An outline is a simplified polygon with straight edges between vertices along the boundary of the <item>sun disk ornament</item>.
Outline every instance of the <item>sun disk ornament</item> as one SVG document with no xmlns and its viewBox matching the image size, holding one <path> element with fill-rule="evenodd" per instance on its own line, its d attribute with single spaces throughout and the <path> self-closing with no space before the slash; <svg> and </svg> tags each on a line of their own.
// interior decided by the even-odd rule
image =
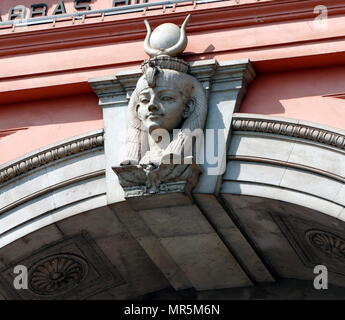
<svg viewBox="0 0 345 320">
<path fill-rule="evenodd" d="M 161 55 L 175 56 L 183 52 L 187 45 L 186 27 L 191 15 L 188 15 L 182 24 L 181 29 L 176 25 L 172 23 L 167 23 L 160 25 L 152 32 L 149 22 L 146 20 L 144 21 L 147 29 L 147 35 L 145 39 L 144 48 L 145 52 L 151 57 L 155 57 Z"/>
</svg>

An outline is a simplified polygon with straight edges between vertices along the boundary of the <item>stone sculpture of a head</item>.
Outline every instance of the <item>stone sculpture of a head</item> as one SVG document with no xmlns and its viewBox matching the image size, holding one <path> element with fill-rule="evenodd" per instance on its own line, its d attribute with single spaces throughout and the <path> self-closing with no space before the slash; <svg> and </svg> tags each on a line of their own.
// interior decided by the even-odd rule
<svg viewBox="0 0 345 320">
<path fill-rule="evenodd" d="M 152 156 L 155 142 L 159 142 L 157 138 L 152 138 L 158 130 L 165 130 L 170 133 L 171 141 L 160 149 L 159 158 L 168 155 L 180 155 L 187 140 L 192 138 L 189 132 L 195 132 L 195 129 L 203 129 L 207 111 L 206 95 L 200 82 L 188 72 L 189 65 L 183 60 L 173 56 L 180 54 L 186 48 L 187 40 L 185 29 L 190 16 L 188 16 L 182 25 L 181 30 L 174 24 L 164 24 L 155 29 L 152 34 L 149 24 L 146 20 L 147 33 L 144 49 L 151 57 L 142 64 L 142 75 L 138 81 L 129 103 L 128 128 L 126 145 L 127 149 L 124 164 L 135 164 L 153 162 L 159 165 L 159 160 L 156 155 Z M 171 134 L 174 129 L 180 129 L 177 135 Z M 184 156 L 188 155 L 189 151 L 184 150 Z M 167 33 L 172 29 L 172 34 Z M 160 32 L 155 33 L 156 29 Z"/>
</svg>

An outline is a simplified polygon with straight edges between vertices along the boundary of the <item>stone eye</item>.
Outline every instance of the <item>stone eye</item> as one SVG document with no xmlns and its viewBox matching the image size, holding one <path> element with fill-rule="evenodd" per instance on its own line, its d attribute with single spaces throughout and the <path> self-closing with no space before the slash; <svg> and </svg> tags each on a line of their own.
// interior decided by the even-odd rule
<svg viewBox="0 0 345 320">
<path fill-rule="evenodd" d="M 164 101 L 172 101 L 175 99 L 173 97 L 169 96 L 165 96 L 161 97 L 161 100 Z"/>
</svg>

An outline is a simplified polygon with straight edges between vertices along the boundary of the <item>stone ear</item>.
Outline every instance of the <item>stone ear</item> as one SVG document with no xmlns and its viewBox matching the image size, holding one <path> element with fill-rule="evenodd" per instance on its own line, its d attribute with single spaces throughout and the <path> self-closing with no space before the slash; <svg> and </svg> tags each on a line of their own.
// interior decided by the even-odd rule
<svg viewBox="0 0 345 320">
<path fill-rule="evenodd" d="M 194 111 L 195 107 L 195 101 L 193 98 L 191 99 L 187 102 L 185 107 L 183 111 L 182 117 L 184 118 L 188 118 Z"/>
</svg>

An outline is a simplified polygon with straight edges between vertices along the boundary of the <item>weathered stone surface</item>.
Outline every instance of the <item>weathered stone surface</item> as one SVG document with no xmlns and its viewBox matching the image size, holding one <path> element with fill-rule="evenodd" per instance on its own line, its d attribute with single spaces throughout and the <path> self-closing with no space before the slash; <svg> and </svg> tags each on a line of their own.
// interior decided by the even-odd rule
<svg viewBox="0 0 345 320">
<path fill-rule="evenodd" d="M 133 211 L 120 204 L 113 204 L 113 208 L 117 215 L 135 237 L 152 260 L 162 272 L 173 287 L 178 290 L 189 288 L 218 288 L 230 286 L 251 285 L 251 282 L 208 222 L 195 205 L 151 209 L 147 210 Z M 212 270 L 210 270 L 210 261 L 212 261 Z M 223 274 L 228 274 L 225 280 Z M 212 280 L 208 277 L 211 272 Z"/>
<path fill-rule="evenodd" d="M 117 204 L 113 204 L 111 207 L 119 218 L 122 223 L 126 226 L 131 234 L 138 242 L 158 268 L 159 268 L 166 278 L 175 289 L 178 290 L 184 289 L 192 287 L 191 283 L 178 265 L 163 247 L 159 239 L 151 230 L 138 213 L 132 210 L 127 203 L 119 203 Z"/>
<path fill-rule="evenodd" d="M 223 197 L 231 208 L 234 215 L 241 222 L 242 230 L 256 245 L 258 251 L 279 277 L 309 280 L 311 284 L 315 277 L 313 271 L 315 266 L 321 264 L 328 267 L 329 284 L 345 287 L 345 274 L 343 270 L 343 259 L 340 248 L 343 241 L 344 223 L 333 217 L 324 214 L 320 212 L 286 202 L 265 198 L 224 194 Z"/>
<path fill-rule="evenodd" d="M 208 234 L 204 234 L 162 238 L 161 241 L 163 245 L 174 259 L 181 267 L 190 280 L 196 290 L 222 289 L 220 288 L 251 286 L 251 282 L 239 266 L 235 259 L 231 255 L 218 236 L 213 232 Z"/>
<path fill-rule="evenodd" d="M 322 199 L 318 197 L 299 192 L 300 191 L 289 190 L 278 187 L 261 184 L 256 184 L 245 182 L 231 182 L 225 181 L 222 185 L 221 192 L 225 194 L 245 195 L 262 197 L 270 199 L 278 200 L 303 206 L 322 212 L 327 215 L 337 217 L 339 216 L 343 209 L 343 206 L 335 204 L 335 203 Z"/>
<path fill-rule="evenodd" d="M 22 298 L 16 295 L 11 286 L 11 269 L 16 264 L 21 263 L 30 267 L 32 262 L 36 262 L 53 254 L 61 253 L 81 256 L 87 262 L 89 275 L 96 270 L 98 274 L 98 280 L 94 281 L 87 277 L 81 281 L 77 291 L 72 288 L 64 293 L 59 294 L 51 298 L 66 299 L 96 299 L 102 297 L 107 297 L 113 299 L 121 299 L 132 298 L 170 287 L 169 283 L 139 245 L 127 231 L 123 225 L 108 207 L 104 207 L 85 212 L 81 215 L 73 216 L 32 233 L 2 248 L 0 254 L 1 259 L 0 266 L 0 282 L 8 283 L 0 288 L 11 290 L 4 293 L 6 298 L 17 299 Z M 76 246 L 69 240 L 85 231 L 89 234 L 87 242 L 97 247 L 103 258 L 98 257 L 99 253 L 94 254 L 80 243 Z M 106 277 L 110 268 L 118 271 L 125 282 L 111 284 L 111 279 Z M 31 296 L 28 299 L 46 299 L 39 295 Z M 6 269 L 7 275 L 4 279 L 4 273 Z M 39 254 L 38 260 L 34 257 Z"/>
<path fill-rule="evenodd" d="M 212 224 L 212 225 L 221 238 L 224 243 L 240 264 L 251 277 L 255 281 L 260 283 L 265 282 L 274 282 L 275 280 L 270 272 L 263 263 L 261 258 L 239 229 L 235 224 L 230 216 L 229 208 L 225 210 L 214 195 L 200 194 L 194 194 L 195 200 L 202 212 Z"/>
<path fill-rule="evenodd" d="M 144 220 L 146 224 L 155 235 L 160 238 L 183 236 L 212 233 L 214 230 L 205 218 L 201 214 L 197 206 L 192 206 L 183 206 L 176 208 L 175 207 L 158 209 L 143 210 L 139 212 L 140 217 Z"/>
<path fill-rule="evenodd" d="M 61 231 L 53 224 L 41 229 L 38 233 L 33 232 L 30 236 L 24 236 L 0 249 L 1 250 L 0 261 L 1 267 L 9 266 L 14 261 L 18 260 L 24 256 L 26 256 L 41 246 L 44 246 L 49 244 L 60 239 L 62 235 Z"/>
<path fill-rule="evenodd" d="M 178 264 L 194 287 L 195 289 L 218 288 L 231 285 L 235 287 L 241 283 L 244 285 L 250 285 L 250 281 L 229 251 L 224 245 L 209 223 L 195 205 L 191 206 L 174 207 L 159 209 L 143 210 L 139 212 L 140 216 L 164 248 L 169 256 Z M 209 262 L 212 261 L 212 268 Z M 224 274 L 229 274 L 225 277 L 224 278 Z"/>
<path fill-rule="evenodd" d="M 128 202 L 135 210 L 183 205 L 192 203 L 191 191 L 195 185 L 200 172 L 199 166 L 193 164 L 161 164 L 153 170 L 147 170 L 142 166 L 127 166 L 113 167 L 114 172 L 116 172 L 119 178 L 119 181 L 125 192 L 125 197 Z"/>
<path fill-rule="evenodd" d="M 306 281 L 293 279 L 280 279 L 275 283 L 262 283 L 254 287 L 226 289 L 222 290 L 206 291 L 198 293 L 197 298 L 199 300 L 337 300 L 345 298 L 345 293 L 344 288 L 330 284 L 327 290 L 315 290 L 310 280 Z"/>
<path fill-rule="evenodd" d="M 168 252 L 163 248 L 161 241 L 155 237 L 149 236 L 149 237 L 140 238 L 138 241 L 142 247 L 156 265 L 164 275 L 171 285 L 177 290 L 181 290 L 189 288 L 193 286 L 188 277 L 184 274 L 179 265 L 170 257 Z"/>
</svg>

